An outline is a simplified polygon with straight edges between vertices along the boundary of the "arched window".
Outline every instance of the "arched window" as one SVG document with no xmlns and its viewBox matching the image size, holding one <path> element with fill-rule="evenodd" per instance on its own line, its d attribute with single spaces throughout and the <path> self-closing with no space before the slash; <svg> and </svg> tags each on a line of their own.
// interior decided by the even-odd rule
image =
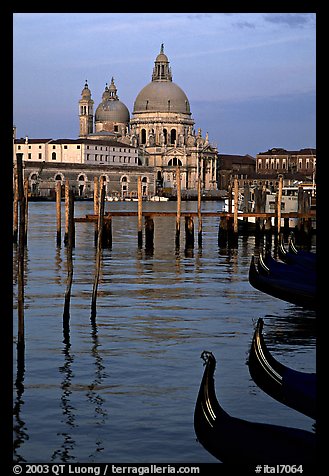
<svg viewBox="0 0 329 476">
<path fill-rule="evenodd" d="M 80 181 L 84 181 L 85 179 L 84 175 L 80 175 L 78 179 Z"/>
<path fill-rule="evenodd" d="M 175 158 L 169 160 L 168 162 L 168 166 L 182 166 L 182 163 L 180 159 L 177 159 L 177 157 L 173 157 Z"/>
<path fill-rule="evenodd" d="M 59 174 L 58 173 L 55 177 L 55 180 L 62 180 L 62 176 Z"/>
<path fill-rule="evenodd" d="M 143 129 L 141 131 L 141 142 L 142 144 L 146 144 L 146 131 L 147 130 Z"/>
<path fill-rule="evenodd" d="M 173 144 L 175 143 L 176 139 L 176 129 L 172 129 L 170 135 L 170 143 Z"/>
<path fill-rule="evenodd" d="M 56 152 L 52 152 L 52 160 L 56 160 Z"/>
<path fill-rule="evenodd" d="M 168 136 L 168 134 L 167 129 L 163 129 L 164 139 L 164 143 L 167 144 Z"/>
<path fill-rule="evenodd" d="M 121 192 L 122 198 L 125 198 L 128 194 L 129 189 L 128 184 L 128 180 L 127 176 L 123 176 L 121 179 Z"/>
</svg>

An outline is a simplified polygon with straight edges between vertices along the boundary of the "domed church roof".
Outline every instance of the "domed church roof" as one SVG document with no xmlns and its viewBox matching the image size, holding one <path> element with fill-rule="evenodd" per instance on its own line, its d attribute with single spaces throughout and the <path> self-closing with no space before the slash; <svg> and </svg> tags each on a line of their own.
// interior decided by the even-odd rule
<svg viewBox="0 0 329 476">
<path fill-rule="evenodd" d="M 120 101 L 117 95 L 117 90 L 114 83 L 114 79 L 112 77 L 110 88 L 106 84 L 105 90 L 102 96 L 102 101 L 97 108 L 95 114 L 95 122 L 102 122 L 106 121 L 120 123 L 128 123 L 130 119 L 129 109 Z"/>
<path fill-rule="evenodd" d="M 167 56 L 163 53 L 163 45 L 162 43 L 160 52 L 156 58 L 152 76 L 152 81 L 143 88 L 137 96 L 134 105 L 133 113 L 150 112 L 172 112 L 177 113 L 190 114 L 190 107 L 188 99 L 183 90 L 176 84 L 172 80 L 171 70 Z"/>
</svg>

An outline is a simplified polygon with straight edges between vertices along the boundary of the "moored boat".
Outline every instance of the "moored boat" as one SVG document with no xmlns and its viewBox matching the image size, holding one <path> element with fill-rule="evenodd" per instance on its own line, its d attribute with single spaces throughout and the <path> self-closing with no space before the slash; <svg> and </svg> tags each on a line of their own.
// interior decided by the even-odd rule
<svg viewBox="0 0 329 476">
<path fill-rule="evenodd" d="M 291 239 L 289 245 L 289 250 L 287 251 L 285 247 L 282 239 L 281 238 L 278 248 L 278 254 L 281 260 L 289 264 L 298 264 L 298 265 L 308 269 L 315 270 L 316 268 L 316 254 L 310 251 L 304 250 L 297 250 Z"/>
<path fill-rule="evenodd" d="M 263 423 L 254 422 L 234 417 L 228 414 L 219 403 L 216 394 L 214 380 L 214 374 L 216 366 L 216 360 L 212 352 L 204 351 L 201 356 L 205 363 L 205 367 L 195 407 L 194 418 L 194 427 L 197 438 L 207 451 L 223 463 L 260 464 L 298 464 L 315 462 L 315 434 L 301 429 Z"/>
<path fill-rule="evenodd" d="M 248 360 L 248 365 L 250 374 L 255 383 L 264 391 L 269 395 L 278 401 L 310 417 L 315 419 L 316 415 L 316 374 L 297 371 L 286 366 L 273 357 L 267 347 L 262 333 L 264 323 L 262 318 L 259 317 L 253 337 Z"/>
<path fill-rule="evenodd" d="M 285 301 L 310 309 L 317 309 L 316 290 L 315 280 L 309 281 L 296 277 L 295 273 L 288 275 L 274 276 L 269 273 L 267 275 L 261 272 L 259 267 L 256 263 L 255 256 L 252 255 L 249 271 L 249 281 L 252 286 L 260 291 Z"/>
</svg>

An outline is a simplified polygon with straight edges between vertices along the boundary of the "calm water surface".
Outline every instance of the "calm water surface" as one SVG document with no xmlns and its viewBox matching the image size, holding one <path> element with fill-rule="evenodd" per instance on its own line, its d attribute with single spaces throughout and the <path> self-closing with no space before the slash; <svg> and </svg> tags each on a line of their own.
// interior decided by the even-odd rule
<svg viewBox="0 0 329 476">
<path fill-rule="evenodd" d="M 112 224 L 113 248 L 103 250 L 100 279 L 98 289 L 96 324 L 91 323 L 91 299 L 95 267 L 94 225 L 90 223 L 76 223 L 76 245 L 73 251 L 73 280 L 70 313 L 69 338 L 63 339 L 63 309 L 67 275 L 67 256 L 65 246 L 56 247 L 56 228 L 55 203 L 29 203 L 29 226 L 25 276 L 25 360 L 23 369 L 16 365 L 16 337 L 14 344 L 14 427 L 15 461 L 37 462 L 190 463 L 218 462 L 196 440 L 193 423 L 194 407 L 203 372 L 201 351 L 212 350 L 217 360 L 215 380 L 218 399 L 226 411 L 234 416 L 249 420 L 297 427 L 313 431 L 313 420 L 275 401 L 256 386 L 250 377 L 246 361 L 256 321 L 260 317 L 264 318 L 264 336 L 269 347 L 281 362 L 297 370 L 308 372 L 315 371 L 315 313 L 258 292 L 248 283 L 248 270 L 252 254 L 258 251 L 254 237 L 239 237 L 238 249 L 218 248 L 218 218 L 203 218 L 203 246 L 186 252 L 183 220 L 180 247 L 175 250 L 175 217 L 155 217 L 154 251 L 150 252 L 137 246 L 137 217 L 115 217 Z M 93 202 L 76 202 L 75 217 L 93 213 Z M 145 209 L 176 210 L 176 202 L 145 204 Z M 137 209 L 136 202 L 118 203 L 105 204 L 113 209 Z M 206 202 L 201 205 L 205 211 L 220 210 L 221 202 Z M 14 309 L 17 297 L 15 248 L 14 253 Z M 196 203 L 182 203 L 182 209 L 196 210 Z M 17 313 L 14 311 L 14 335 L 17 335 Z"/>
</svg>

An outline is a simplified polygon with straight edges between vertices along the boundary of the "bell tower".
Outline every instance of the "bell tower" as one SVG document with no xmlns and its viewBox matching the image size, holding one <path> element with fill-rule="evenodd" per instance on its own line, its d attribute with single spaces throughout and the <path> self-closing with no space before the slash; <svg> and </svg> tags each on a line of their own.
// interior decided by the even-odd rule
<svg viewBox="0 0 329 476">
<path fill-rule="evenodd" d="M 88 134 L 93 133 L 93 106 L 94 102 L 91 98 L 91 93 L 86 79 L 84 88 L 81 94 L 82 98 L 79 101 L 79 112 L 80 130 L 79 137 L 86 137 Z"/>
</svg>

